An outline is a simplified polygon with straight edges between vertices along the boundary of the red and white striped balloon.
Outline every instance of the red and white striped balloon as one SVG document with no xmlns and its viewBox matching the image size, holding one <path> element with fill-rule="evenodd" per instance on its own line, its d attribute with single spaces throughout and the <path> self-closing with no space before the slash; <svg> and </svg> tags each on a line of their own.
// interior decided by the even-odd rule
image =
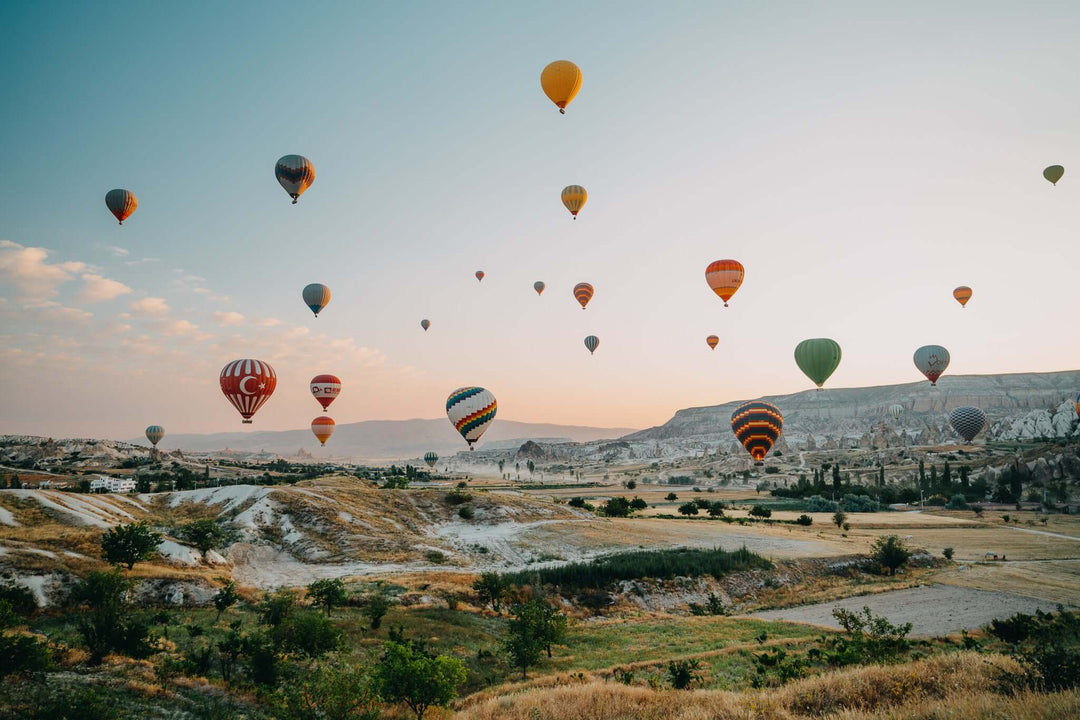
<svg viewBox="0 0 1080 720">
<path fill-rule="evenodd" d="M 314 377 L 310 382 L 310 390 L 314 398 L 320 403 L 325 411 L 341 392 L 341 382 L 339 378 L 330 374 L 321 374 Z"/>
<path fill-rule="evenodd" d="M 228 363 L 222 370 L 219 378 L 222 392 L 243 417 L 243 423 L 252 423 L 251 418 L 273 393 L 276 387 L 277 378 L 274 370 L 268 363 L 253 359 L 240 359 Z"/>
</svg>

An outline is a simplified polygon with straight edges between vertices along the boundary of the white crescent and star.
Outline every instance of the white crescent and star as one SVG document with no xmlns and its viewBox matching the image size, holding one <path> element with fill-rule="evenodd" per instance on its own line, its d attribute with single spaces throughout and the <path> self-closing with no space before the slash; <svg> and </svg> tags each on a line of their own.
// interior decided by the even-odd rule
<svg viewBox="0 0 1080 720">
<path fill-rule="evenodd" d="M 242 394 L 247 395 L 254 395 L 255 393 L 247 389 L 246 383 L 258 379 L 256 376 L 250 375 L 245 377 L 240 381 L 239 385 L 239 389 Z"/>
</svg>

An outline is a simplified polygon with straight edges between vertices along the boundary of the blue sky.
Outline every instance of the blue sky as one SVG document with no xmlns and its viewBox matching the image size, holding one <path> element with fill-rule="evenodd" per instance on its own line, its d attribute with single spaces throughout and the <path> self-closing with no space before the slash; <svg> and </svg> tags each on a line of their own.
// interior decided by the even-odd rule
<svg viewBox="0 0 1080 720">
<path fill-rule="evenodd" d="M 790 356 L 799 339 L 837 338 L 846 354 L 830 385 L 845 386 L 917 381 L 910 354 L 921 344 L 940 343 L 952 350 L 954 374 L 1075 369 L 1080 347 L 1075 331 L 1080 193 L 1080 101 L 1076 89 L 1080 8 L 1074 3 L 543 3 L 334 3 L 5 3 L 0 128 L 5 139 L 0 202 L 3 432 L 132 436 L 152 421 L 178 432 L 234 429 L 239 419 L 217 391 L 217 372 L 228 359 L 253 355 L 274 362 L 284 383 L 256 418 L 256 428 L 302 428 L 320 408 L 306 395 L 309 376 L 334 371 L 347 383 L 331 414 L 339 421 L 438 416 L 447 393 L 463 384 L 483 384 L 499 396 L 501 418 L 639 427 L 663 422 L 675 409 L 810 387 Z M 539 71 L 561 57 L 581 65 L 585 86 L 563 117 L 539 91 Z M 313 159 L 317 181 L 295 207 L 272 177 L 273 162 L 289 152 Z M 703 283 L 704 265 L 727 256 L 747 266 L 747 281 L 725 311 Z M 105 191 L 124 186 L 139 196 L 139 211 L 120 228 L 103 206 Z M 311 318 L 298 296 L 308 282 L 325 282 L 335 295 L 323 316 Z M 558 202 L 567 184 L 584 184 L 591 198 L 575 223 Z M 583 314 L 569 289 L 583 279 L 596 285 L 596 297 Z M 1056 189 L 1041 179 L 1042 168 L 1059 162 L 1067 171 Z M 976 289 L 965 311 L 949 295 L 959 283 Z M 602 340 L 591 358 L 581 343 L 588 333 Z M 530 288 L 537 278 L 549 286 L 541 299 Z M 703 341 L 712 332 L 722 339 L 713 353 Z"/>
</svg>

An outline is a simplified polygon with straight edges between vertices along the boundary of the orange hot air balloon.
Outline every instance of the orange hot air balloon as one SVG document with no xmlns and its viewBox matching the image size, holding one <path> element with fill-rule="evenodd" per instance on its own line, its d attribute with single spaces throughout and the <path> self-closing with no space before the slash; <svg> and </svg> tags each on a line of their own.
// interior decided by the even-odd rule
<svg viewBox="0 0 1080 720">
<path fill-rule="evenodd" d="M 714 350 L 718 344 L 719 340 L 718 336 L 714 335 L 710 335 L 706 337 L 706 342 L 710 348 Z"/>
<path fill-rule="evenodd" d="M 475 272 L 475 277 L 477 278 L 478 282 L 482 281 L 485 276 L 485 272 L 481 270 L 479 270 Z"/>
<path fill-rule="evenodd" d="M 728 307 L 728 302 L 742 284 L 745 273 L 744 267 L 740 262 L 730 259 L 714 261 L 706 268 L 705 275 L 708 285 L 724 302 L 724 306 Z"/>
<path fill-rule="evenodd" d="M 594 289 L 591 284 L 582 282 L 584 283 L 578 283 L 573 289 L 573 294 L 575 298 L 580 304 L 583 310 L 584 310 L 594 294 Z"/>
<path fill-rule="evenodd" d="M 107 193 L 105 199 L 106 205 L 109 210 L 117 219 L 120 225 L 138 208 L 138 200 L 133 192 L 123 189 L 113 189 Z"/>
<path fill-rule="evenodd" d="M 973 294 L 972 288 L 965 286 L 960 286 L 954 289 L 953 294 L 954 298 L 960 303 L 962 307 L 966 307 L 967 302 L 969 301 Z"/>
<path fill-rule="evenodd" d="M 311 429 L 316 438 L 320 441 L 321 445 L 325 446 L 326 442 L 332 435 L 335 429 L 335 421 L 331 418 L 327 416 L 319 416 L 312 421 L 311 425 Z"/>
</svg>

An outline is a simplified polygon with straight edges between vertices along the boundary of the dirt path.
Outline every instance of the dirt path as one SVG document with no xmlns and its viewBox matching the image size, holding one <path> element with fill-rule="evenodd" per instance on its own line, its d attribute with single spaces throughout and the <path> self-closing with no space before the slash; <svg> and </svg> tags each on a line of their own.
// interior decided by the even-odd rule
<svg viewBox="0 0 1080 720">
<path fill-rule="evenodd" d="M 935 636 L 958 632 L 963 629 L 971 630 L 987 624 L 993 619 L 1007 617 L 1019 612 L 1034 613 L 1036 609 L 1053 612 L 1057 607 L 1051 603 L 1020 596 L 956 586 L 936 584 L 928 586 L 845 599 L 833 602 L 755 613 L 751 617 L 773 620 L 785 620 L 840 628 L 832 614 L 834 607 L 857 611 L 867 606 L 876 614 L 883 615 L 895 624 L 912 622 L 912 635 Z"/>
<path fill-rule="evenodd" d="M 1080 537 L 1076 537 L 1068 535 L 1039 530 L 1013 527 L 1009 527 L 1008 529 L 1051 537 L 1077 541 L 1080 541 Z"/>
</svg>

